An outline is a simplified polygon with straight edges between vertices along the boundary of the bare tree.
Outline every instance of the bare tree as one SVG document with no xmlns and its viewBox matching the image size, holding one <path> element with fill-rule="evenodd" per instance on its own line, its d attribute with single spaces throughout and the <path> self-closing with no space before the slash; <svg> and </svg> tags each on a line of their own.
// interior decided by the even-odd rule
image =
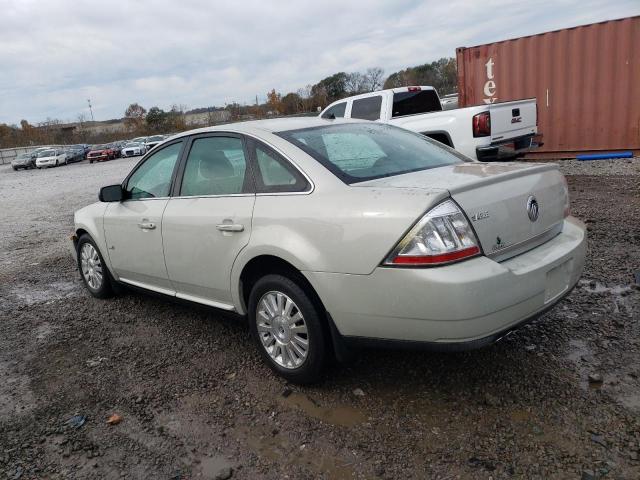
<svg viewBox="0 0 640 480">
<path fill-rule="evenodd" d="M 371 92 L 381 89 L 383 85 L 384 81 L 384 69 L 377 67 L 367 69 L 367 70 L 363 76 L 363 83 L 364 91 Z"/>
<path fill-rule="evenodd" d="M 308 112 L 312 110 L 314 106 L 312 96 L 312 86 L 313 85 L 309 84 L 304 87 L 300 88 L 297 92 L 302 101 L 303 111 Z"/>
<path fill-rule="evenodd" d="M 133 103 L 128 106 L 125 112 L 125 120 L 124 120 L 126 128 L 131 131 L 137 132 L 141 131 L 144 124 L 145 116 L 147 112 L 144 108 L 137 103 Z"/>
<path fill-rule="evenodd" d="M 366 87 L 367 79 L 365 75 L 359 72 L 354 72 L 347 75 L 345 86 L 346 91 L 350 95 L 355 95 L 366 92 Z"/>
</svg>

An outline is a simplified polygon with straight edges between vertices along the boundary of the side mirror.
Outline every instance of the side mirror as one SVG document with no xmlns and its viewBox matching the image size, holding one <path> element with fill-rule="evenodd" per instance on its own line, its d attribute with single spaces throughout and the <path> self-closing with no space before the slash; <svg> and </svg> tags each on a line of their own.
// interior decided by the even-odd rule
<svg viewBox="0 0 640 480">
<path fill-rule="evenodd" d="M 124 198 L 124 192 L 121 185 L 120 184 L 107 186 L 101 188 L 99 194 L 99 200 L 102 202 L 121 202 Z"/>
</svg>

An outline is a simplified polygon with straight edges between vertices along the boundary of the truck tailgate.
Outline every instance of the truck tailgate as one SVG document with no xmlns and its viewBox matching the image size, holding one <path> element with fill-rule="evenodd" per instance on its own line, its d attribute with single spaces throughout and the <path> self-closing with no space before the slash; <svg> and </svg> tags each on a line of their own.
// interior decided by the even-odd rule
<svg viewBox="0 0 640 480">
<path fill-rule="evenodd" d="M 489 107 L 491 126 L 491 141 L 499 143 L 522 136 L 536 134 L 537 132 L 537 122 L 536 99 L 521 100 L 490 104 Z"/>
</svg>

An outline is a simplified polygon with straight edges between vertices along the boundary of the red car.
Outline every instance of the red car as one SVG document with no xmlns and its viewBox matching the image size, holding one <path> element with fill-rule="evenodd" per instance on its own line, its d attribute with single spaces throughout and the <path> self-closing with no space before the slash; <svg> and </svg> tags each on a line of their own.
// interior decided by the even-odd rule
<svg viewBox="0 0 640 480">
<path fill-rule="evenodd" d="M 116 151 L 109 145 L 96 145 L 91 149 L 87 155 L 90 163 L 92 163 L 95 161 L 105 161 L 110 160 L 116 158 Z"/>
</svg>

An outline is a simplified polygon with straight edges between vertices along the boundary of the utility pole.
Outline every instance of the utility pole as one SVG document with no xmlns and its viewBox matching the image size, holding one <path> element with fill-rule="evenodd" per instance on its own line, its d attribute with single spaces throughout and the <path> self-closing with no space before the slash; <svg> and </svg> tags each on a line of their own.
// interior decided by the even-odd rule
<svg viewBox="0 0 640 480">
<path fill-rule="evenodd" d="M 90 99 L 87 99 L 88 105 L 90 110 L 91 116 L 92 121 L 94 121 L 94 117 L 92 109 L 92 107 Z"/>
</svg>

